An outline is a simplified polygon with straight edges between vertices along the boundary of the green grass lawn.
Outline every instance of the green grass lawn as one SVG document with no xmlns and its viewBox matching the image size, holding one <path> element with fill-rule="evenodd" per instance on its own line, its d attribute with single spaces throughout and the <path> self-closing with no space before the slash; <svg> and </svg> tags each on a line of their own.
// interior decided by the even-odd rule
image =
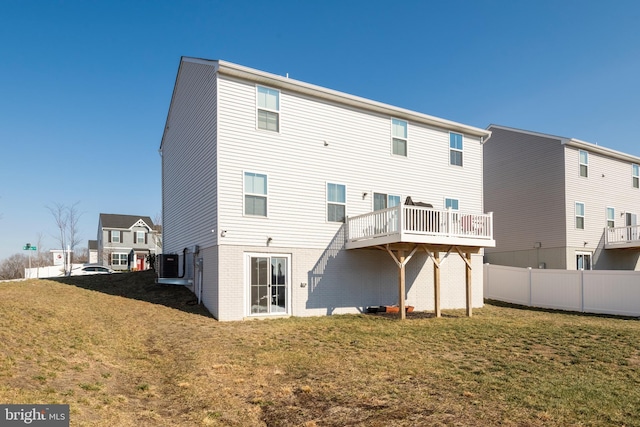
<svg viewBox="0 0 640 427">
<path fill-rule="evenodd" d="M 468 319 L 463 311 L 445 311 L 442 319 L 423 313 L 410 314 L 405 322 L 389 316 L 357 315 L 217 323 L 184 288 L 154 285 L 152 273 L 141 272 L 89 277 L 0 283 L 0 403 L 65 403 L 71 406 L 71 426 L 488 426 L 640 426 L 640 320 L 578 315 L 487 304 Z"/>
</svg>

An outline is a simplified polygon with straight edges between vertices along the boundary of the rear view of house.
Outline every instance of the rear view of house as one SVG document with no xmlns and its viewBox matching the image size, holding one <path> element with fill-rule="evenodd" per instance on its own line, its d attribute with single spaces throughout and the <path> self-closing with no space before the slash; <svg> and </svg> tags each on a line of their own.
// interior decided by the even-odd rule
<svg viewBox="0 0 640 427">
<path fill-rule="evenodd" d="M 640 212 L 640 158 L 583 141 L 494 125 L 488 128 L 493 134 L 484 147 L 484 183 L 485 207 L 495 213 L 495 230 L 496 246 L 485 251 L 487 263 L 521 267 L 567 269 L 602 269 L 640 270 L 640 228 L 637 217 Z"/>
<path fill-rule="evenodd" d="M 411 304 L 417 311 L 482 306 L 482 248 L 494 245 L 492 216 L 483 212 L 482 183 L 482 148 L 489 131 L 395 107 L 223 61 L 182 58 L 161 143 L 164 254 L 176 254 L 180 261 L 179 274 L 219 321 L 268 316 L 303 316 L 359 312 L 372 305 Z"/>
</svg>

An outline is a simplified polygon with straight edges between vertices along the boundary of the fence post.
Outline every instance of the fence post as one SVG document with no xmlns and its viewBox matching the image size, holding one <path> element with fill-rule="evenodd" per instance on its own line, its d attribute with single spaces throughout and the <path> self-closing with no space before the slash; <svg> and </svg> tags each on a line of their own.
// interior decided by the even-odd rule
<svg viewBox="0 0 640 427">
<path fill-rule="evenodd" d="M 530 267 L 528 267 L 528 278 L 529 278 L 528 282 L 529 288 L 529 306 L 532 307 L 532 268 Z"/>
<path fill-rule="evenodd" d="M 585 270 L 581 270 L 580 273 L 580 312 L 584 312 L 584 276 Z"/>
</svg>

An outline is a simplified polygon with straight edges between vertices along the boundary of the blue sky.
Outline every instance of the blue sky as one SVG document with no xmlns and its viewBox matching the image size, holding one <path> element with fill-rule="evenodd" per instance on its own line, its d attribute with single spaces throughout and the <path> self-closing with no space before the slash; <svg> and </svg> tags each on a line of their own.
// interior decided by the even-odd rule
<svg viewBox="0 0 640 427">
<path fill-rule="evenodd" d="M 77 203 L 82 241 L 96 238 L 98 218 L 100 212 L 155 216 L 161 215 L 160 159 L 158 152 L 180 56 L 221 59 L 405 108 L 483 128 L 492 123 L 580 139 L 640 157 L 640 1 L 492 0 L 460 1 L 276 1 L 109 1 L 1 0 L 0 11 L 0 181 L 0 260 L 20 251 L 42 234 L 44 250 L 56 247 L 56 226 L 46 206 Z"/>
</svg>

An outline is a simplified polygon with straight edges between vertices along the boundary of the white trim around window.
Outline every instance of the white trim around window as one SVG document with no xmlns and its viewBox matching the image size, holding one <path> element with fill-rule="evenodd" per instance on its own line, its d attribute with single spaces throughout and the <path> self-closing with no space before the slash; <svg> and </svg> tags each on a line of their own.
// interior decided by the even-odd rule
<svg viewBox="0 0 640 427">
<path fill-rule="evenodd" d="M 407 157 L 408 147 L 408 122 L 403 120 L 392 118 L 391 121 L 391 150 L 393 155 L 404 157 Z"/>
<path fill-rule="evenodd" d="M 632 184 L 633 188 L 640 188 L 640 165 L 636 164 L 632 164 Z"/>
<path fill-rule="evenodd" d="M 128 253 L 123 253 L 117 252 L 111 254 L 111 265 L 127 266 L 128 264 Z"/>
<path fill-rule="evenodd" d="M 588 152 L 584 150 L 579 150 L 579 173 L 581 177 L 588 177 L 588 173 L 589 159 Z"/>
<path fill-rule="evenodd" d="M 243 215 L 254 217 L 268 217 L 268 175 L 249 171 L 243 171 Z"/>
<path fill-rule="evenodd" d="M 280 90 L 258 85 L 256 87 L 256 128 L 262 130 L 278 133 L 280 132 Z"/>
<path fill-rule="evenodd" d="M 580 229 L 584 230 L 585 228 L 585 203 L 581 202 L 575 202 L 575 229 Z"/>
<path fill-rule="evenodd" d="M 346 185 L 337 183 L 327 182 L 325 187 L 326 193 L 326 210 L 327 214 L 326 218 L 327 222 L 340 222 L 344 223 L 346 220 Z"/>
<path fill-rule="evenodd" d="M 450 165 L 462 167 L 463 165 L 463 151 L 464 137 L 462 134 L 454 132 L 449 132 L 449 163 Z"/>
<path fill-rule="evenodd" d="M 608 228 L 615 228 L 615 208 L 611 207 L 606 207 L 606 224 Z"/>
</svg>

